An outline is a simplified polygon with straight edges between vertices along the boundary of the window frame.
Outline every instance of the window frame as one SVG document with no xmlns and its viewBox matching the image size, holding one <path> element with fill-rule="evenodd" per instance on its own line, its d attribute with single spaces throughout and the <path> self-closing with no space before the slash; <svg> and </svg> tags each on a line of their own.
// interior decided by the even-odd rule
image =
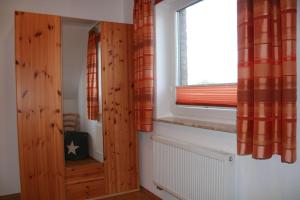
<svg viewBox="0 0 300 200">
<path fill-rule="evenodd" d="M 156 67 L 155 72 L 156 79 L 155 80 L 155 118 L 174 117 L 189 119 L 219 123 L 234 124 L 236 123 L 236 107 L 228 107 L 201 105 L 184 105 L 176 104 L 176 89 L 178 78 L 178 64 L 177 53 L 178 53 L 176 24 L 177 22 L 177 11 L 183 8 L 196 3 L 200 0 L 165 0 L 155 6 L 155 63 Z"/>
<path fill-rule="evenodd" d="M 237 107 L 237 83 L 226 83 L 195 85 L 181 85 L 182 80 L 181 79 L 181 73 L 182 69 L 181 62 L 181 56 L 180 51 L 181 53 L 180 29 L 180 18 L 179 20 L 180 15 L 179 13 L 180 11 L 200 2 L 204 0 L 188 0 L 186 1 L 182 1 L 182 4 L 179 3 L 175 5 L 174 10 L 175 8 L 175 28 L 174 26 L 175 34 L 175 41 L 176 57 L 175 55 L 176 70 L 175 79 L 176 77 L 175 94 L 175 100 L 177 105 L 187 105 L 200 106 L 225 107 Z M 215 89 L 223 88 L 221 87 L 226 88 L 227 94 L 219 90 L 216 90 L 216 92 L 211 92 Z M 194 93 L 192 96 L 191 89 L 200 91 L 203 93 Z M 221 99 L 219 101 L 211 100 L 215 98 Z M 189 101 L 186 99 L 193 97 L 193 100 Z M 177 91 L 182 91 L 181 94 L 178 94 Z M 184 96 L 183 93 L 188 94 Z M 235 93 L 232 92 L 236 89 Z M 212 91 L 208 91 L 209 89 Z"/>
</svg>

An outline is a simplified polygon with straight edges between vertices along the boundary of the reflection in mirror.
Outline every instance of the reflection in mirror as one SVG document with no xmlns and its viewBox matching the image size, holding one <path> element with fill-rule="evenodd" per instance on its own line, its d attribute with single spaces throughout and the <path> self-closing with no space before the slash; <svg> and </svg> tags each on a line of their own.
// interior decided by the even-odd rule
<svg viewBox="0 0 300 200">
<path fill-rule="evenodd" d="M 88 46 L 89 31 L 92 29 L 99 33 L 97 21 L 68 18 L 62 18 L 62 65 L 63 75 L 62 79 L 63 85 L 63 112 L 65 139 L 65 157 L 67 161 L 66 163 L 74 162 L 78 160 L 94 160 L 103 162 L 103 149 L 102 126 L 101 120 L 88 120 L 87 91 L 87 68 Z M 100 76 L 101 70 L 98 70 L 98 83 L 99 91 L 101 91 L 101 85 Z M 99 105 L 101 105 L 101 93 L 99 93 Z M 100 50 L 98 50 L 98 57 L 100 54 Z M 99 111 L 101 112 L 101 107 L 99 107 Z M 102 113 L 98 113 L 99 117 Z M 99 43 L 96 44 L 99 48 Z M 99 64 L 101 59 L 99 58 Z"/>
</svg>

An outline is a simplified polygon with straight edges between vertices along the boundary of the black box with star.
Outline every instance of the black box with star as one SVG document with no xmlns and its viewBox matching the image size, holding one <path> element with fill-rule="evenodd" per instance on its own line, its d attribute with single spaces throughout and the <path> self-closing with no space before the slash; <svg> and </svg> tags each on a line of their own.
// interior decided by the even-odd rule
<svg viewBox="0 0 300 200">
<path fill-rule="evenodd" d="M 80 160 L 85 159 L 89 157 L 88 137 L 88 133 L 84 132 L 81 132 L 69 131 L 64 133 L 64 142 L 65 156 L 65 160 Z"/>
</svg>

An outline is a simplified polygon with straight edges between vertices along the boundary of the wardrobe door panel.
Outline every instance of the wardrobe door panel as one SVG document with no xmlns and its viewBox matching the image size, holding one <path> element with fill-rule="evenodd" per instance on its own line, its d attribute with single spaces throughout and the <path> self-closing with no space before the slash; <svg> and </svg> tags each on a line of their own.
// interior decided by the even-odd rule
<svg viewBox="0 0 300 200">
<path fill-rule="evenodd" d="M 21 183 L 21 195 L 23 200 L 56 200 L 65 199 L 64 174 L 64 156 L 61 105 L 61 30 L 60 17 L 54 16 L 21 12 L 15 12 L 15 40 L 16 74 L 17 110 L 19 149 Z"/>
<path fill-rule="evenodd" d="M 133 36 L 133 25 L 105 22 L 101 22 L 100 26 L 101 34 L 102 82 L 102 92 L 103 98 L 102 102 L 103 114 L 104 151 L 105 180 L 106 191 L 108 194 L 124 192 L 134 190 L 139 187 L 138 174 L 137 149 L 137 136 L 134 128 L 133 97 L 133 51 L 132 53 L 133 44 L 132 40 Z"/>
</svg>

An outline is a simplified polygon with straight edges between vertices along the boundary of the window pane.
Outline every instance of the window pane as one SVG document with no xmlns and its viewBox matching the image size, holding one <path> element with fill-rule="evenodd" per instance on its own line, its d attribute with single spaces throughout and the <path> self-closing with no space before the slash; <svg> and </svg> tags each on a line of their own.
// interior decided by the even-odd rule
<svg viewBox="0 0 300 200">
<path fill-rule="evenodd" d="M 197 85 L 212 84 L 233 83 L 237 83 L 237 4 L 236 0 L 204 0 L 179 11 L 178 15 L 179 29 L 178 33 L 179 37 L 179 85 Z"/>
</svg>

